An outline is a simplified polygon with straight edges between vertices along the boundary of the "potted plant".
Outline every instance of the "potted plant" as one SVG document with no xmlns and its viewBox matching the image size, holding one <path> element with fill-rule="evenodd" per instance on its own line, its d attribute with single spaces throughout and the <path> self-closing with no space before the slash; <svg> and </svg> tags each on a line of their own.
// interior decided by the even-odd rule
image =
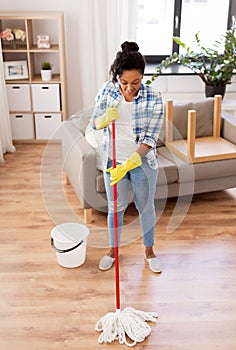
<svg viewBox="0 0 236 350">
<path fill-rule="evenodd" d="M 42 80 L 47 81 L 52 79 L 52 64 L 48 61 L 44 61 L 43 63 L 42 61 L 41 68 L 41 76 Z"/>
<path fill-rule="evenodd" d="M 236 39 L 235 32 L 236 28 L 231 29 L 226 31 L 226 34 L 219 40 L 214 42 L 213 47 L 214 48 L 202 47 L 198 32 L 195 35 L 195 41 L 197 44 L 198 52 L 196 52 L 181 41 L 179 37 L 173 37 L 173 39 L 177 44 L 185 49 L 185 53 L 183 54 L 174 53 L 161 62 L 156 68 L 156 73 L 145 83 L 149 84 L 155 80 L 163 71 L 163 70 L 172 65 L 180 64 L 189 68 L 200 77 L 205 84 L 205 91 L 206 97 L 214 96 L 216 94 L 220 94 L 224 96 L 226 85 L 231 83 L 231 79 L 236 67 Z M 219 46 L 223 43 L 224 47 L 224 52 L 219 55 Z"/>
</svg>

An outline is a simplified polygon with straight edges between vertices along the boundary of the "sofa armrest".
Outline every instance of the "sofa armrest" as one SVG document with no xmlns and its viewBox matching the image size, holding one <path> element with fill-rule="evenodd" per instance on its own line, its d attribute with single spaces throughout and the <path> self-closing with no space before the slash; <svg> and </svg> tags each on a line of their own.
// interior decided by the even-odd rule
<svg viewBox="0 0 236 350">
<path fill-rule="evenodd" d="M 236 118 L 232 116 L 228 113 L 224 111 L 221 112 L 222 122 L 222 136 L 229 141 L 235 144 L 236 144 Z"/>
<path fill-rule="evenodd" d="M 66 173 L 83 209 L 105 207 L 107 203 L 96 190 L 96 178 L 98 173 L 96 163 L 96 152 L 88 143 L 83 133 L 69 120 L 64 122 L 61 129 L 62 131 L 62 146 L 63 168 Z"/>
</svg>

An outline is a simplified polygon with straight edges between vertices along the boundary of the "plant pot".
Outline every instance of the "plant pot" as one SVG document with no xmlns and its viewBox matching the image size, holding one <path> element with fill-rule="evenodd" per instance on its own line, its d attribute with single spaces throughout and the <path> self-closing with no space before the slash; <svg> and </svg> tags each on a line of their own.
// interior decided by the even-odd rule
<svg viewBox="0 0 236 350">
<path fill-rule="evenodd" d="M 41 79 L 44 81 L 48 81 L 52 79 L 52 70 L 41 70 Z"/>
<path fill-rule="evenodd" d="M 208 97 L 214 97 L 216 95 L 221 95 L 223 100 L 223 98 L 225 93 L 226 87 L 226 85 L 222 86 L 213 86 L 205 84 L 205 96 Z"/>
</svg>

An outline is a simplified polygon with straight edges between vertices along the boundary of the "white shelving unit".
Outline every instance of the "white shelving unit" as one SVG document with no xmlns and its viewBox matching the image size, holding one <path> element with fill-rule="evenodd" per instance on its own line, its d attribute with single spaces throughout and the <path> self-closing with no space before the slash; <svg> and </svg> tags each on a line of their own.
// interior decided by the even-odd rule
<svg viewBox="0 0 236 350">
<path fill-rule="evenodd" d="M 28 74 L 28 78 L 23 78 L 6 75 L 5 79 L 6 83 L 13 136 L 13 140 L 45 140 L 50 138 L 59 127 L 61 122 L 67 118 L 67 104 L 65 58 L 64 35 L 64 19 L 63 12 L 45 12 L 0 12 L 0 32 L 7 28 L 20 28 L 24 30 L 26 34 L 26 41 L 20 42 L 17 48 L 13 49 L 10 42 L 2 39 L 2 48 L 3 60 L 8 66 L 13 62 L 19 62 L 26 61 Z M 49 61 L 53 64 L 52 79 L 49 81 L 42 81 L 40 73 L 41 65 L 42 61 Z M 48 35 L 50 39 L 50 48 L 37 48 L 37 36 L 41 34 Z"/>
</svg>

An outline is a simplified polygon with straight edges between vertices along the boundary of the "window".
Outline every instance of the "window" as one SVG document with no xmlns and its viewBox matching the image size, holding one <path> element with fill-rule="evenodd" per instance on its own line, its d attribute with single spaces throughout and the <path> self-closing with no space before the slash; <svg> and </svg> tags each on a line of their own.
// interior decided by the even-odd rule
<svg viewBox="0 0 236 350">
<path fill-rule="evenodd" d="M 183 42 L 190 44 L 194 48 L 193 43 L 195 33 L 199 32 L 200 39 L 204 46 L 211 46 L 213 42 L 219 38 L 224 34 L 226 30 L 236 24 L 236 0 L 223 0 L 219 1 L 213 0 L 138 0 L 138 12 L 137 35 L 137 41 L 140 48 L 140 52 L 145 55 L 147 62 L 159 62 L 164 58 L 174 52 L 179 52 L 179 47 L 173 41 L 173 36 L 179 36 Z"/>
<path fill-rule="evenodd" d="M 138 0 L 138 17 L 137 40 L 142 54 L 147 55 L 167 55 L 171 53 L 172 47 L 173 24 L 174 12 L 174 0 Z"/>
</svg>

